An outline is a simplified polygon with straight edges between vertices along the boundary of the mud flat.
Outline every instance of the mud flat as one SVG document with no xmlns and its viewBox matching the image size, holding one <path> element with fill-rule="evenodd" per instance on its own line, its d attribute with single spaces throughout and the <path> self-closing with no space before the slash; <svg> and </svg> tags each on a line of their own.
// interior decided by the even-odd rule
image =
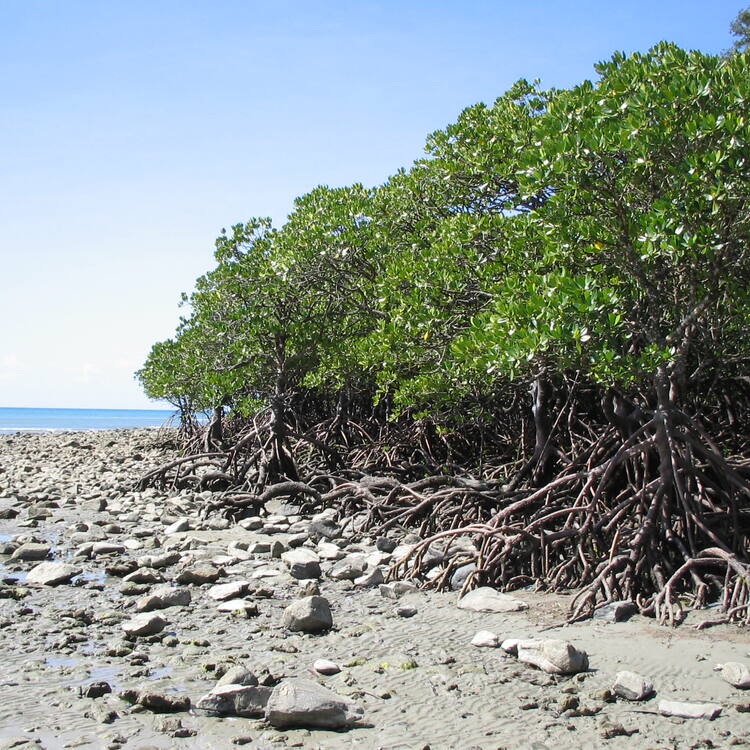
<svg viewBox="0 0 750 750">
<path fill-rule="evenodd" d="M 750 663 L 750 639 L 746 630 L 724 625 L 696 631 L 695 624 L 719 617 L 710 610 L 690 613 L 684 625 L 671 631 L 637 615 L 623 621 L 596 620 L 565 626 L 568 598 L 524 591 L 513 594 L 524 603 L 517 611 L 478 611 L 458 607 L 458 592 L 438 593 L 381 585 L 390 562 L 414 541 L 408 535 L 387 540 L 355 539 L 327 517 L 303 517 L 281 500 L 272 501 L 260 516 L 236 523 L 200 516 L 207 497 L 190 492 L 135 492 L 135 479 L 165 460 L 164 432 L 137 430 L 2 436 L 0 444 L 0 748 L 401 748 L 708 748 L 750 744 L 750 692 L 729 683 L 715 667 L 727 663 Z M 507 639 L 564 641 L 588 656 L 573 674 L 553 674 L 525 663 Z M 641 701 L 613 695 L 615 682 L 654 686 Z M 686 718 L 674 704 L 711 704 L 700 714 L 716 718 Z M 321 615 L 321 609 L 330 609 L 331 627 Z"/>
</svg>

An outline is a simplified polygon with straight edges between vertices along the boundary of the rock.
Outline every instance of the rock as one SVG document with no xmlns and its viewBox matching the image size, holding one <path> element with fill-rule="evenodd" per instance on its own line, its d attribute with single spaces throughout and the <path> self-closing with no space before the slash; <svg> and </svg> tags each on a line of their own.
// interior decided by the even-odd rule
<svg viewBox="0 0 750 750">
<path fill-rule="evenodd" d="M 322 596 L 310 596 L 295 601 L 285 609 L 282 618 L 281 626 L 290 630 L 311 633 L 319 633 L 332 627 L 333 622 L 328 601 Z"/>
<path fill-rule="evenodd" d="M 460 590 L 468 578 L 476 569 L 476 563 L 468 563 L 468 564 L 461 566 L 455 570 L 450 580 L 450 586 L 452 590 Z"/>
<path fill-rule="evenodd" d="M 745 689 L 750 688 L 750 669 L 744 663 L 736 662 L 728 662 L 722 665 L 717 665 L 716 670 L 721 672 L 721 678 L 736 688 Z"/>
<path fill-rule="evenodd" d="M 621 723 L 603 719 L 600 725 L 600 733 L 603 739 L 612 739 L 621 736 L 629 736 L 639 732 L 638 728 L 630 729 L 626 729 Z"/>
<path fill-rule="evenodd" d="M 339 673 L 342 669 L 335 662 L 325 659 L 318 659 L 313 664 L 313 668 L 317 673 L 328 676 Z"/>
<path fill-rule="evenodd" d="M 218 681 L 215 687 L 227 685 L 257 686 L 259 682 L 255 674 L 240 665 L 235 665 L 228 669 L 221 677 Z"/>
<path fill-rule="evenodd" d="M 366 572 L 361 576 L 354 579 L 354 585 L 361 588 L 367 588 L 381 585 L 385 580 L 381 569 L 376 567 Z"/>
<path fill-rule="evenodd" d="M 616 674 L 612 688 L 612 692 L 616 695 L 627 700 L 636 701 L 644 700 L 654 694 L 654 688 L 652 682 L 641 676 L 631 671 L 621 671 Z"/>
<path fill-rule="evenodd" d="M 396 541 L 385 537 L 380 537 L 376 540 L 375 545 L 377 550 L 391 555 L 398 545 Z"/>
<path fill-rule="evenodd" d="M 588 658 L 586 652 L 578 649 L 568 642 L 555 639 L 546 639 L 544 640 L 522 640 L 517 643 L 517 658 L 522 662 L 536 667 L 547 673 L 554 674 L 574 674 L 588 670 Z"/>
<path fill-rule="evenodd" d="M 403 581 L 397 581 L 389 584 L 381 584 L 379 587 L 379 591 L 382 597 L 396 600 L 405 594 L 418 592 L 418 588 L 413 584 Z"/>
<path fill-rule="evenodd" d="M 153 635 L 162 631 L 168 622 L 156 614 L 142 613 L 121 624 L 122 628 L 127 635 L 133 637 Z"/>
<path fill-rule="evenodd" d="M 165 552 L 160 555 L 156 555 L 143 558 L 139 558 L 139 566 L 144 567 L 149 567 L 159 569 L 169 567 L 179 562 L 181 558 L 179 552 Z"/>
<path fill-rule="evenodd" d="M 353 555 L 349 555 L 335 564 L 329 572 L 329 577 L 335 580 L 353 580 L 362 576 L 366 569 L 367 565 L 365 557 L 359 553 Z"/>
<path fill-rule="evenodd" d="M 291 576 L 297 580 L 305 579 L 316 579 L 321 577 L 320 561 L 317 554 L 308 549 L 302 548 L 296 548 L 283 553 L 280 559 L 289 566 Z"/>
<path fill-rule="evenodd" d="M 247 718 L 262 718 L 272 692 L 271 687 L 227 683 L 218 685 L 207 694 L 201 697 L 194 707 L 211 715 L 222 716 L 239 716 Z"/>
<path fill-rule="evenodd" d="M 91 698 L 95 699 L 112 692 L 111 686 L 105 681 L 99 681 L 80 686 L 78 692 L 80 697 L 85 698 Z"/>
<path fill-rule="evenodd" d="M 328 540 L 335 539 L 341 536 L 341 528 L 330 518 L 323 516 L 316 516 L 311 521 L 308 527 L 308 534 L 314 541 L 322 539 Z"/>
<path fill-rule="evenodd" d="M 192 598 L 189 589 L 182 587 L 161 586 L 154 590 L 136 602 L 136 611 L 141 612 L 146 612 L 168 608 L 174 606 L 186 606 L 190 604 Z"/>
<path fill-rule="evenodd" d="M 217 611 L 247 617 L 253 617 L 258 615 L 259 611 L 256 603 L 243 599 L 232 599 L 220 603 L 217 607 Z"/>
<path fill-rule="evenodd" d="M 125 546 L 121 544 L 110 543 L 106 542 L 94 542 L 92 546 L 91 552 L 93 556 L 109 554 L 121 554 L 125 552 Z"/>
<path fill-rule="evenodd" d="M 26 543 L 18 547 L 12 554 L 11 559 L 16 560 L 35 561 L 44 560 L 48 557 L 51 550 L 50 545 L 37 543 Z"/>
<path fill-rule="evenodd" d="M 404 618 L 410 618 L 416 615 L 418 611 L 415 607 L 409 606 L 401 606 L 396 608 L 395 612 L 397 616 Z"/>
<path fill-rule="evenodd" d="M 311 580 L 299 580 L 299 590 L 300 596 L 311 596 L 320 594 L 320 587 L 317 580 L 309 579 Z"/>
<path fill-rule="evenodd" d="M 207 592 L 209 597 L 217 601 L 221 601 L 241 598 L 247 590 L 250 584 L 248 580 L 242 580 L 213 586 Z"/>
<path fill-rule="evenodd" d="M 51 586 L 67 583 L 74 577 L 78 575 L 83 571 L 80 568 L 60 562 L 43 562 L 31 569 L 27 575 L 26 582 L 35 584 Z"/>
<path fill-rule="evenodd" d="M 324 542 L 320 541 L 316 548 L 319 558 L 326 560 L 338 560 L 344 557 L 345 554 L 341 548 L 334 544 L 329 542 Z"/>
<path fill-rule="evenodd" d="M 176 578 L 176 582 L 180 584 L 189 584 L 200 585 L 208 583 L 213 583 L 224 574 L 222 570 L 212 566 L 207 565 L 193 568 L 187 568 L 180 572 Z"/>
<path fill-rule="evenodd" d="M 492 648 L 496 648 L 500 646 L 500 639 L 496 634 L 485 630 L 477 632 L 472 639 L 471 644 L 476 647 Z"/>
<path fill-rule="evenodd" d="M 166 527 L 163 532 L 167 536 L 191 530 L 190 518 L 183 517 Z"/>
<path fill-rule="evenodd" d="M 138 690 L 128 689 L 120 693 L 120 697 L 127 702 L 136 704 L 156 713 L 169 713 L 187 711 L 191 708 L 191 701 L 189 697 L 172 694 L 161 693 L 147 690 Z"/>
<path fill-rule="evenodd" d="M 665 700 L 659 702 L 658 710 L 662 715 L 697 719 L 699 718 L 712 720 L 719 716 L 722 710 L 722 706 L 716 704 L 704 703 L 689 703 Z"/>
<path fill-rule="evenodd" d="M 638 611 L 636 605 L 631 600 L 619 600 L 598 608 L 594 611 L 593 618 L 607 622 L 622 622 L 627 620 Z"/>
<path fill-rule="evenodd" d="M 308 728 L 341 729 L 353 726 L 363 718 L 363 709 L 346 698 L 341 697 L 312 681 L 300 679 L 282 681 L 273 691 L 266 707 L 265 716 L 266 720 L 277 729 L 296 727 Z"/>
<path fill-rule="evenodd" d="M 139 584 L 152 584 L 164 582 L 164 578 L 160 573 L 153 569 L 149 568 L 139 568 L 134 571 L 124 576 L 123 581 Z"/>
<path fill-rule="evenodd" d="M 524 602 L 512 596 L 497 591 L 489 587 L 482 587 L 469 592 L 459 600 L 458 608 L 481 612 L 509 612 L 520 611 L 528 609 L 528 605 Z"/>
</svg>

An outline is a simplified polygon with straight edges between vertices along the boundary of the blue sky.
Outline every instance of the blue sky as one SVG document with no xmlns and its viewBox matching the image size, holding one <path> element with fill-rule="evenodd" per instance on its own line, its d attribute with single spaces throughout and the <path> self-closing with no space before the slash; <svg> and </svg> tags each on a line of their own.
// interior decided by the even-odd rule
<svg viewBox="0 0 750 750">
<path fill-rule="evenodd" d="M 480 100 L 490 102 L 520 77 L 541 78 L 544 86 L 567 87 L 594 76 L 593 65 L 616 50 L 643 51 L 662 39 L 716 54 L 730 46 L 729 24 L 745 4 L 740 0 L 594 2 L 454 0 L 278 0 L 263 2 L 231 0 L 0 0 L 0 406 L 134 408 L 160 405 L 145 400 L 132 376 L 155 341 L 171 336 L 179 316 L 178 299 L 212 263 L 213 241 L 222 227 L 260 215 L 283 221 L 295 197 L 317 185 L 376 184 L 420 156 L 426 134 L 452 122 L 463 108 Z"/>
</svg>

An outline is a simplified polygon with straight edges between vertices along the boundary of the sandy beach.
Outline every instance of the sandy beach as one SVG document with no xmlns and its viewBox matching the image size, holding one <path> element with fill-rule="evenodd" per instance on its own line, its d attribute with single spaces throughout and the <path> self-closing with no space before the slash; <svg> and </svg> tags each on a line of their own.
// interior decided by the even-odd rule
<svg viewBox="0 0 750 750">
<path fill-rule="evenodd" d="M 383 748 L 405 750 L 452 748 L 711 748 L 750 744 L 750 692 L 731 686 L 714 668 L 727 662 L 750 662 L 750 633 L 726 624 L 699 630 L 694 625 L 720 617 L 716 611 L 691 612 L 679 629 L 667 629 L 637 614 L 622 622 L 600 620 L 564 625 L 569 598 L 523 590 L 513 594 L 529 607 L 513 613 L 459 609 L 457 592 L 405 591 L 379 584 L 406 539 L 394 536 L 390 544 L 333 533 L 325 539 L 291 506 L 273 500 L 261 516 L 237 522 L 200 515 L 208 496 L 189 492 L 135 491 L 136 479 L 171 456 L 161 445 L 165 432 L 136 430 L 0 436 L 0 748 Z M 272 701 L 280 686 L 317 683 L 362 711 L 355 723 L 342 729 L 286 728 L 263 714 L 254 719 L 211 709 L 210 694 L 224 674 L 241 674 L 245 684 Z M 550 674 L 526 664 L 498 645 L 509 638 L 561 639 L 588 653 L 588 669 L 572 675 Z M 288 606 L 317 593 L 329 603 L 333 626 L 314 633 L 289 630 Z M 610 695 L 617 673 L 632 671 L 652 682 L 655 694 L 641 702 Z M 713 720 L 660 715 L 661 701 L 716 704 L 722 712 Z M 169 587 L 181 593 L 183 603 L 156 607 L 154 593 Z M 479 630 L 498 636 L 489 646 L 471 645 Z M 39 582 L 50 563 L 56 563 L 59 581 Z M 323 659 L 335 663 L 322 673 L 312 665 Z M 151 618 L 140 636 L 130 624 Z"/>
</svg>

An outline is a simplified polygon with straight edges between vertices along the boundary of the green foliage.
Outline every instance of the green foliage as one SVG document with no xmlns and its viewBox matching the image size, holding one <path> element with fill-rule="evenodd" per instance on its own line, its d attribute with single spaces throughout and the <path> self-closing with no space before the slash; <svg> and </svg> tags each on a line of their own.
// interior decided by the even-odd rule
<svg viewBox="0 0 750 750">
<path fill-rule="evenodd" d="M 343 387 L 394 397 L 396 406 L 435 410 L 495 391 L 499 385 L 573 371 L 604 385 L 649 388 L 658 369 L 708 373 L 748 355 L 747 326 L 750 307 L 749 130 L 750 60 L 745 52 L 722 59 L 663 43 L 645 54 L 617 55 L 595 67 L 599 77 L 568 90 L 542 92 L 536 83 L 521 81 L 491 105 L 477 104 L 466 109 L 454 124 L 429 136 L 425 156 L 377 189 L 319 187 L 298 199 L 284 227 L 274 230 L 266 219 L 237 225 L 217 240 L 216 268 L 199 279 L 176 338 L 156 345 L 139 376 L 149 396 L 207 406 L 223 403 L 241 409 L 310 388 L 330 395 Z"/>
</svg>

